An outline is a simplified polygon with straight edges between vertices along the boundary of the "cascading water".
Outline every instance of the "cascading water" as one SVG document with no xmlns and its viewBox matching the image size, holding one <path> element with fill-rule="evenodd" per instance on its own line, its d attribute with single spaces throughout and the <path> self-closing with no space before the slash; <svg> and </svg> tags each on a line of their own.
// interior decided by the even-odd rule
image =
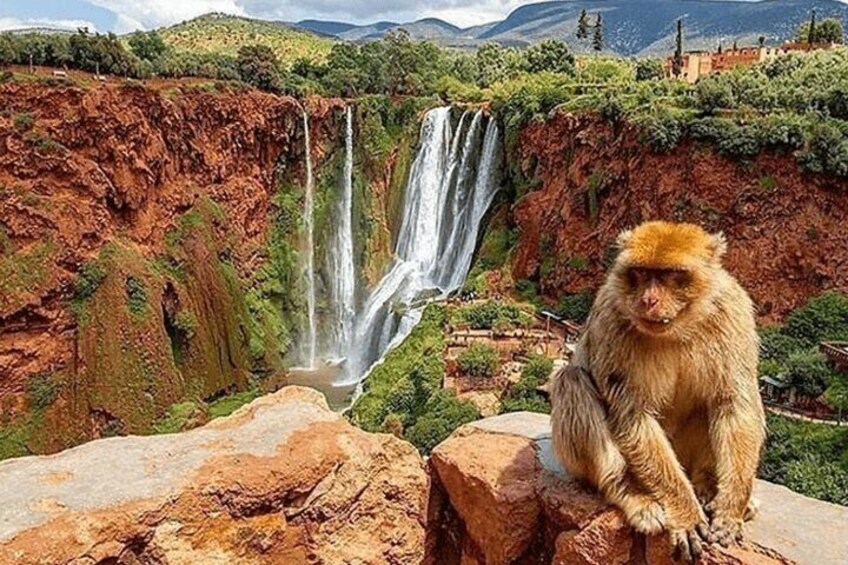
<svg viewBox="0 0 848 565">
<path fill-rule="evenodd" d="M 305 157 L 306 179 L 304 207 L 305 228 L 306 236 L 303 269 L 307 307 L 307 315 L 306 326 L 303 330 L 304 338 L 302 346 L 301 362 L 305 368 L 316 368 L 317 331 L 315 275 L 314 262 L 314 181 L 311 154 L 311 147 L 308 112 L 303 111 L 303 122 L 305 141 Z"/>
<path fill-rule="evenodd" d="M 394 264 L 372 292 L 357 316 L 354 335 L 349 350 L 344 385 L 361 380 L 372 364 L 409 333 L 420 318 L 421 311 L 415 303 L 423 297 L 448 294 L 460 286 L 467 275 L 477 241 L 480 224 L 498 189 L 498 130 L 495 120 L 489 119 L 483 136 L 482 131 L 484 119 L 482 112 L 476 112 L 466 130 L 467 114 L 462 116 L 456 131 L 452 131 L 449 106 L 428 111 L 421 128 L 419 151 L 412 165 L 406 189 L 404 213 L 396 247 Z"/>
<path fill-rule="evenodd" d="M 348 105 L 346 114 L 345 158 L 342 183 L 342 192 L 336 207 L 338 223 L 330 253 L 329 260 L 332 276 L 332 342 L 328 349 L 329 354 L 338 359 L 345 356 L 351 343 L 355 313 L 355 292 L 356 278 L 355 271 L 352 221 L 353 179 L 353 141 L 352 108 Z"/>
</svg>

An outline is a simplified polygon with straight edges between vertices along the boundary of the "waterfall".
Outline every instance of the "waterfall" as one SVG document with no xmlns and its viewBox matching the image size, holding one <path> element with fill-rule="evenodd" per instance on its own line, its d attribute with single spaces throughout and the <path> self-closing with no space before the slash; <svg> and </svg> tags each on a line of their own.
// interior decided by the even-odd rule
<svg viewBox="0 0 848 565">
<path fill-rule="evenodd" d="M 314 183 L 311 153 L 311 146 L 308 114 L 304 109 L 303 116 L 303 121 L 305 140 L 305 157 L 306 179 L 304 207 L 305 229 L 306 233 L 305 252 L 305 258 L 303 268 L 307 306 L 307 326 L 304 330 L 305 338 L 302 347 L 302 362 L 305 367 L 316 368 L 316 346 L 317 338 L 316 299 L 314 257 Z"/>
<path fill-rule="evenodd" d="M 394 264 L 374 289 L 358 314 L 346 372 L 346 384 L 359 381 L 374 362 L 409 333 L 420 318 L 421 310 L 416 307 L 422 298 L 449 294 L 462 284 L 470 268 L 481 222 L 499 188 L 497 174 L 499 166 L 498 128 L 495 120 L 489 119 L 483 135 L 484 115 L 476 111 L 468 126 L 467 112 L 461 117 L 456 132 L 451 129 L 450 106 L 429 110 L 421 126 L 419 149 L 411 168 L 406 188 L 404 212 L 396 246 Z"/>
<path fill-rule="evenodd" d="M 351 342 L 355 312 L 355 276 L 352 218 L 353 182 L 353 142 L 352 109 L 349 105 L 346 110 L 345 157 L 342 184 L 342 192 L 336 207 L 338 221 L 334 239 L 330 252 L 329 263 L 332 282 L 332 309 L 333 313 L 332 342 L 329 349 L 330 355 L 338 359 L 345 356 Z"/>
</svg>

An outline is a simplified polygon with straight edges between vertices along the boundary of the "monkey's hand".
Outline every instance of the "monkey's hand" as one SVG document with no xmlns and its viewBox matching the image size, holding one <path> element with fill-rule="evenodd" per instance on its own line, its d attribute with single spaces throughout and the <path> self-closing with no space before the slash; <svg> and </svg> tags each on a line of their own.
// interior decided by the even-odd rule
<svg viewBox="0 0 848 565">
<path fill-rule="evenodd" d="M 688 528 L 678 528 L 669 530 L 670 539 L 674 560 L 682 559 L 690 563 L 696 561 L 703 551 L 704 544 L 709 534 L 709 526 L 704 520 Z"/>
<path fill-rule="evenodd" d="M 704 543 L 709 540 L 710 527 L 706 516 L 699 505 L 688 513 L 689 517 L 685 520 L 672 522 L 669 529 L 670 539 L 673 550 L 673 555 L 676 560 L 681 558 L 690 563 L 695 561 L 702 554 Z"/>
</svg>

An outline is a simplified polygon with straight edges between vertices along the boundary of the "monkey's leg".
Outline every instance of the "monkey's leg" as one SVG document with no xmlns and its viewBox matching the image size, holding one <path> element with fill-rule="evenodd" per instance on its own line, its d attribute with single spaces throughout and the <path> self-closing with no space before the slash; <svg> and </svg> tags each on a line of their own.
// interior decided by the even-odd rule
<svg viewBox="0 0 848 565">
<path fill-rule="evenodd" d="M 746 395 L 742 395 L 714 409 L 710 425 L 710 435 L 716 463 L 717 493 L 708 508 L 712 516 L 711 538 L 724 546 L 741 540 L 743 522 L 752 509 L 751 496 L 761 449 L 764 439 L 764 428 L 761 409 L 758 403 L 746 399 Z"/>
<path fill-rule="evenodd" d="M 633 528 L 645 534 L 659 533 L 665 526 L 665 514 L 660 504 L 641 490 L 628 475 L 625 461 L 615 444 L 606 421 L 606 413 L 595 392 L 578 369 L 567 367 L 555 376 L 551 393 L 552 403 L 553 445 L 555 453 L 562 464 L 575 478 L 588 481 L 598 489 L 608 502 L 620 508 Z"/>
</svg>

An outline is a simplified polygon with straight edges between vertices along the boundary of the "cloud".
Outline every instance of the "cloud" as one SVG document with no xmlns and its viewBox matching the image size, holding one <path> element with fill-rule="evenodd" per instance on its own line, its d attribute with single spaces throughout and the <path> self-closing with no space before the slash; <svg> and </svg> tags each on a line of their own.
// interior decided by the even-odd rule
<svg viewBox="0 0 848 565">
<path fill-rule="evenodd" d="M 272 20 L 297 21 L 304 19 L 324 19 L 346 21 L 354 23 L 368 23 L 379 20 L 388 20 L 402 22 L 428 17 L 438 17 L 460 26 L 476 25 L 503 18 L 512 10 L 522 4 L 521 0 L 432 0 L 426 3 L 419 0 L 385 0 L 381 2 L 353 0 L 149 0 L 142 2 L 135 0 L 87 0 L 90 4 L 107 9 L 116 15 L 115 32 L 123 33 L 139 29 L 149 29 L 174 24 L 210 12 L 220 12 Z"/>
<path fill-rule="evenodd" d="M 24 19 L 12 17 L 0 17 L 0 31 L 5 30 L 11 30 L 29 28 L 54 28 L 75 31 L 80 28 L 86 27 L 91 31 L 96 31 L 96 26 L 91 22 L 86 20 L 72 19 L 31 18 Z"/>
<path fill-rule="evenodd" d="M 211 12 L 221 12 L 237 15 L 248 15 L 243 5 L 251 3 L 238 0 L 148 0 L 141 2 L 134 0 L 87 0 L 90 4 L 107 9 L 116 14 L 117 18 L 114 32 L 123 33 L 140 29 L 150 29 L 173 24 Z"/>
</svg>

